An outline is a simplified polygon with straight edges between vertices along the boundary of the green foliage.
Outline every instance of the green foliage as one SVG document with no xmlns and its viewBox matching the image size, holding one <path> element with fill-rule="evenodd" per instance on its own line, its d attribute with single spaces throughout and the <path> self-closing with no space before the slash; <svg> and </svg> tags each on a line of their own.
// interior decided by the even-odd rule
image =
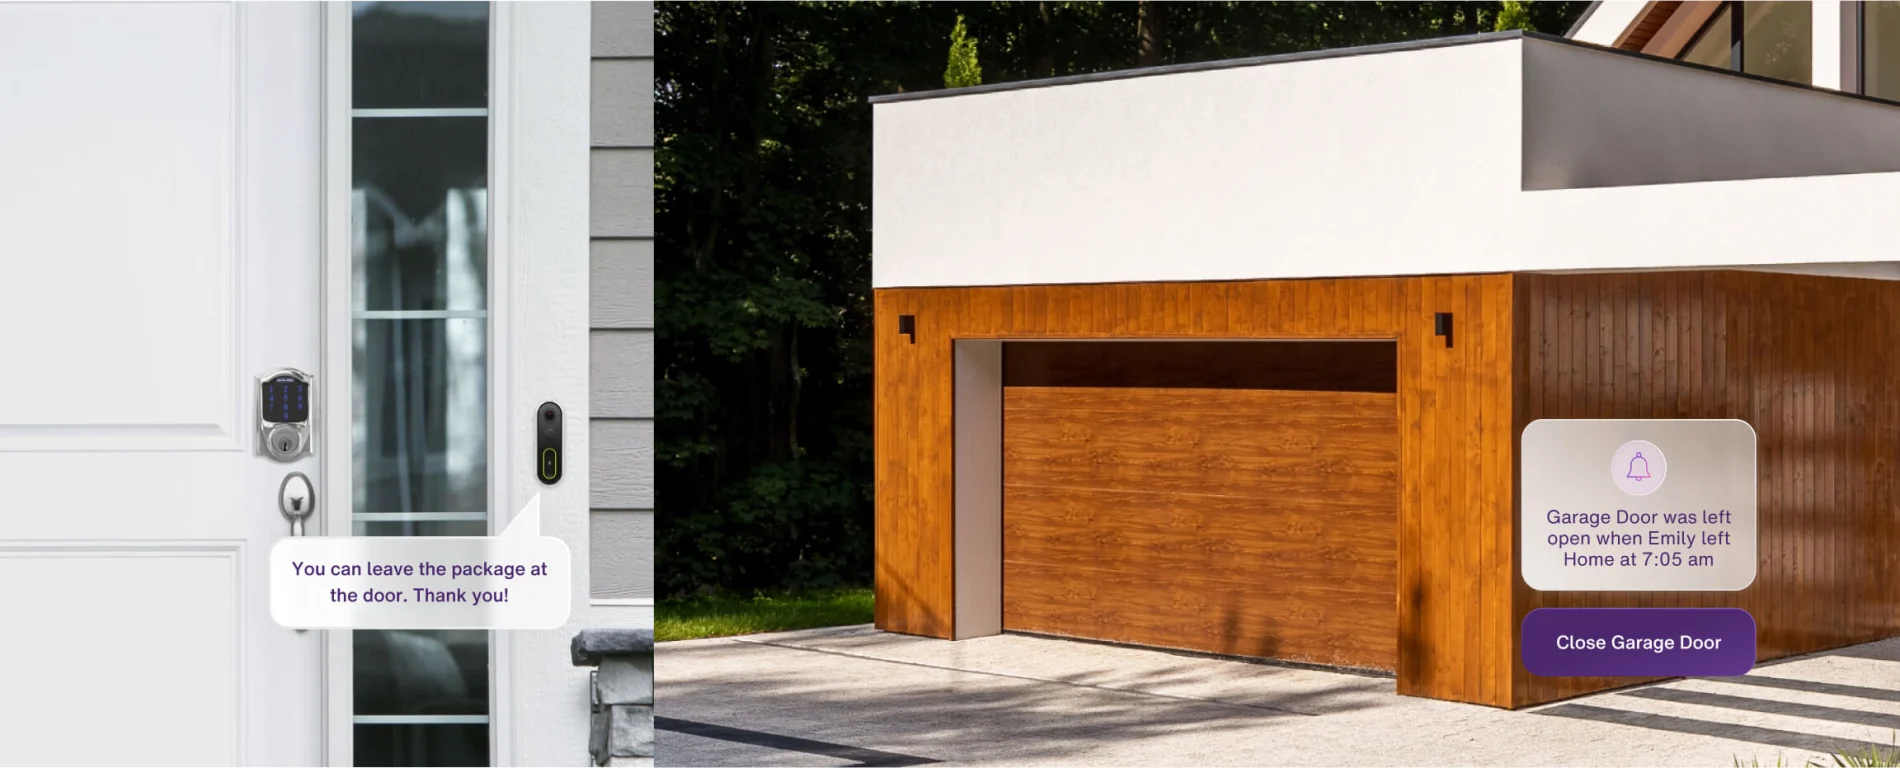
<svg viewBox="0 0 1900 768">
<path fill-rule="evenodd" d="M 978 61 L 976 41 L 968 37 L 963 17 L 959 15 L 952 31 L 948 62 L 944 76 L 944 85 L 948 88 L 972 86 L 981 84 L 981 70 Z"/>
<path fill-rule="evenodd" d="M 1500 5 L 1497 15 L 1495 29 L 1499 31 L 1518 29 L 1528 31 L 1537 31 L 1531 20 L 1527 0 L 1504 0 Z"/>
<path fill-rule="evenodd" d="M 760 592 L 748 598 L 729 595 L 711 595 L 660 601 L 655 609 L 655 639 L 662 642 L 871 623 L 873 616 L 873 596 L 871 590 L 860 588 L 772 594 Z"/>
<path fill-rule="evenodd" d="M 656 490 L 656 573 L 662 597 L 717 591 L 860 585 L 870 582 L 872 546 L 870 205 L 871 95 L 938 88 L 949 82 L 959 65 L 945 66 L 945 29 L 952 30 L 952 51 L 969 51 L 969 77 L 993 83 L 1128 68 L 1137 63 L 1138 3 L 1046 2 L 845 2 L 762 3 L 672 2 L 656 4 Z M 1175 63 L 1312 50 L 1491 30 L 1506 13 L 1498 2 L 1170 2 L 1154 44 L 1160 63 Z M 1564 30 L 1586 3 L 1545 1 L 1520 4 L 1529 23 L 1540 29 Z"/>
<path fill-rule="evenodd" d="M 1830 763 L 1819 759 L 1811 760 L 1808 765 L 1814 767 L 1832 766 L 1836 768 L 1882 768 L 1900 766 L 1900 745 L 1891 750 L 1884 749 L 1877 745 L 1867 745 L 1859 750 L 1844 750 L 1832 753 Z"/>
<path fill-rule="evenodd" d="M 1860 749 L 1848 749 L 1835 752 L 1824 758 L 1818 757 L 1812 758 L 1805 764 L 1806 768 L 1879 768 L 1900 767 L 1900 731 L 1894 731 L 1893 742 L 1896 746 L 1891 750 L 1884 749 L 1876 744 L 1869 744 Z M 1761 768 L 1762 764 L 1758 758 L 1752 758 L 1745 765 L 1739 756 L 1732 760 L 1737 768 Z M 1774 768 L 1781 768 L 1787 764 L 1782 753 L 1776 753 Z"/>
</svg>

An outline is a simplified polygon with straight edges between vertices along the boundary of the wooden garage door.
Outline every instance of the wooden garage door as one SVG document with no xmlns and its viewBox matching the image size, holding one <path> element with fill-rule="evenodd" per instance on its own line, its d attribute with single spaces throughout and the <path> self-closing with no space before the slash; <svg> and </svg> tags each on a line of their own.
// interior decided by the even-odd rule
<svg viewBox="0 0 1900 768">
<path fill-rule="evenodd" d="M 1397 668 L 1396 562 L 1398 446 L 1393 345 L 1367 342 L 1332 343 L 1150 344 L 1100 343 L 1017 343 L 1006 346 L 1004 408 L 1004 627 L 1008 629 L 1362 668 Z"/>
</svg>

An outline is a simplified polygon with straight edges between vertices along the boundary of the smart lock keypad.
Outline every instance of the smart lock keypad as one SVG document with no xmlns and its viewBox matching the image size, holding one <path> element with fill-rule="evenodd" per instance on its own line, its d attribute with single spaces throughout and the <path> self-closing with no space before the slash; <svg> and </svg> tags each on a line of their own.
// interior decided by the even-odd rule
<svg viewBox="0 0 1900 768">
<path fill-rule="evenodd" d="M 282 369 L 259 377 L 258 427 L 260 438 L 260 453 L 280 462 L 290 462 L 311 454 L 312 446 L 311 412 L 312 376 L 293 369 Z"/>
</svg>

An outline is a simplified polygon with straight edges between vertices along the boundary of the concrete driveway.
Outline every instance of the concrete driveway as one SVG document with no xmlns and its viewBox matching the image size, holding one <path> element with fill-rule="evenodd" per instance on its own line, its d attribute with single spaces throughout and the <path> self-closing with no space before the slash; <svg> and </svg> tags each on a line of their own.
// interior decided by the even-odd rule
<svg viewBox="0 0 1900 768">
<path fill-rule="evenodd" d="M 1611 693 L 1516 712 L 1395 695 L 1394 680 L 1099 644 L 1009 635 L 953 643 L 887 634 L 861 626 L 664 644 L 657 649 L 657 765 L 806 766 L 968 764 L 1211 765 L 1671 765 L 1800 764 L 1831 749 L 1875 744 L 1892 749 L 1900 723 L 1900 639 L 1764 665 L 1743 678 L 1685 680 Z"/>
</svg>

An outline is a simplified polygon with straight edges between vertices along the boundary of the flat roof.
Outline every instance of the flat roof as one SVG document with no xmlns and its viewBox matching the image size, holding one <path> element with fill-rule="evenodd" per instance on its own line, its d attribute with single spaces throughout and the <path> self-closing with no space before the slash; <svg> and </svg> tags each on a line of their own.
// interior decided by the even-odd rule
<svg viewBox="0 0 1900 768">
<path fill-rule="evenodd" d="M 1595 0 L 1588 4 L 1584 10 L 1565 34 L 1565 37 L 1573 37 L 1579 33 L 1585 25 L 1598 9 L 1601 4 L 1602 0 Z"/>
<path fill-rule="evenodd" d="M 1893 103 L 1524 32 L 1502 32 L 903 95 L 873 107 L 873 285 L 878 288 L 1303 278 L 1546 270 L 1676 268 L 1742 264 L 1895 262 L 1885 207 L 1900 193 L 1900 113 Z"/>
<path fill-rule="evenodd" d="M 1259 56 L 1127 69 L 952 88 L 876 95 L 868 99 L 873 105 L 1033 89 L 1309 61 L 1435 49 L 1525 39 L 1615 54 L 1665 65 L 1709 71 L 1747 80 L 1891 106 L 1900 106 L 1899 101 L 1787 81 L 1628 50 L 1579 41 L 1562 36 L 1519 30 L 1509 30 Z"/>
</svg>

